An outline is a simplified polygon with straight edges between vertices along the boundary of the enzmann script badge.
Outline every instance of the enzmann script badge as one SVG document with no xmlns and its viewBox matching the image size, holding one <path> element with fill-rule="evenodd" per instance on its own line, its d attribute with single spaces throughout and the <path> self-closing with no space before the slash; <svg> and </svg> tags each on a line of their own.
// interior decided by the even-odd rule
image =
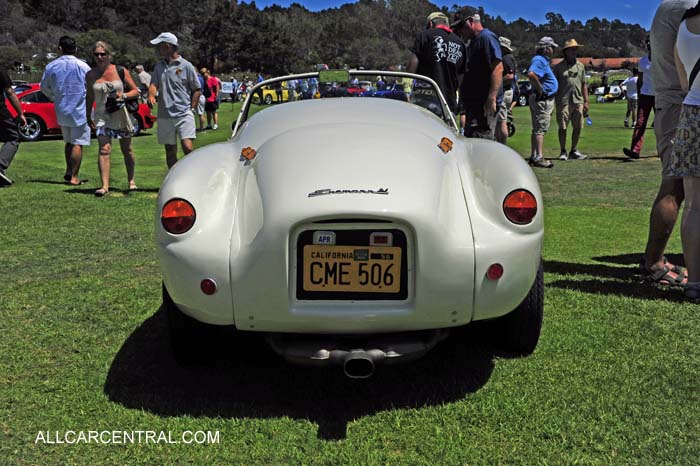
<svg viewBox="0 0 700 466">
<path fill-rule="evenodd" d="M 368 189 L 331 189 L 327 188 L 323 189 L 317 190 L 308 194 L 308 197 L 314 197 L 326 195 L 337 194 L 369 194 L 388 195 L 389 193 L 388 188 L 381 188 L 376 190 Z"/>
</svg>

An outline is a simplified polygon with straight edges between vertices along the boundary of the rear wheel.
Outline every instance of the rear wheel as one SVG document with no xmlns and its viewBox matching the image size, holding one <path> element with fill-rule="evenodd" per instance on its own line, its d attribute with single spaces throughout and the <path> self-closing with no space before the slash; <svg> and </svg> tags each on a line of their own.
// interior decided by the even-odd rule
<svg viewBox="0 0 700 466">
<path fill-rule="evenodd" d="M 267 105 L 271 105 L 272 103 L 272 96 L 271 94 L 267 94 L 264 98 L 264 103 Z"/>
<path fill-rule="evenodd" d="M 21 138 L 26 141 L 34 141 L 38 140 L 45 134 L 46 130 L 45 124 L 39 117 L 32 115 L 25 115 L 25 117 L 28 125 L 24 126 L 18 123 L 18 130 Z"/>
<path fill-rule="evenodd" d="M 518 98 L 518 106 L 526 106 L 527 104 L 527 96 L 523 95 L 520 95 Z"/>
<path fill-rule="evenodd" d="M 191 365 L 201 361 L 205 353 L 204 346 L 208 342 L 207 337 L 209 333 L 209 326 L 188 316 L 178 309 L 163 283 L 162 291 L 163 295 L 163 305 L 167 318 L 170 336 L 172 350 L 177 363 L 184 366 Z"/>
<path fill-rule="evenodd" d="M 537 345 L 542 327 L 544 300 L 544 279 L 542 262 L 540 263 L 534 283 L 522 303 L 510 313 L 492 322 L 493 335 L 501 348 L 507 351 L 520 355 L 527 355 L 532 353 Z"/>
</svg>

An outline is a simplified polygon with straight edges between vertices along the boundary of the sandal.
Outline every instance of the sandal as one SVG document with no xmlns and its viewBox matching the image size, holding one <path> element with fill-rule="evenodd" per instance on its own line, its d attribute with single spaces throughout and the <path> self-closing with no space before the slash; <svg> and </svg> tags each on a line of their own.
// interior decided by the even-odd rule
<svg viewBox="0 0 700 466">
<path fill-rule="evenodd" d="M 695 304 L 700 304 L 700 282 L 688 282 L 685 287 L 684 294 L 685 292 L 685 297 Z"/>
<path fill-rule="evenodd" d="M 683 269 L 668 263 L 666 263 L 663 268 L 653 272 L 644 270 L 643 275 L 644 281 L 654 283 L 658 285 L 673 286 L 685 286 L 687 283 L 687 275 L 683 273 Z"/>
<path fill-rule="evenodd" d="M 530 166 L 540 168 L 552 168 L 554 164 L 550 161 L 543 158 L 538 158 L 540 159 L 530 159 L 528 163 L 529 163 Z"/>
<path fill-rule="evenodd" d="M 103 188 L 102 188 L 95 190 L 94 195 L 97 197 L 102 197 L 108 194 L 109 192 L 109 191 Z"/>
</svg>

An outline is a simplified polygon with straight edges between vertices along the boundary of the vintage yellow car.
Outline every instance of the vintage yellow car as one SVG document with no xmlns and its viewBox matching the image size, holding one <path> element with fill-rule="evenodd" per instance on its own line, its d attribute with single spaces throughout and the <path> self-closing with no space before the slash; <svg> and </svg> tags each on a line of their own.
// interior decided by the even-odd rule
<svg viewBox="0 0 700 466">
<path fill-rule="evenodd" d="M 269 105 L 273 103 L 278 101 L 278 96 L 276 91 L 273 85 L 268 85 L 263 87 L 262 88 L 262 104 Z M 287 88 L 286 82 L 282 82 L 282 102 L 285 102 L 289 101 L 289 92 Z M 252 95 L 252 102 L 259 105 L 261 104 L 260 99 L 259 92 Z"/>
</svg>

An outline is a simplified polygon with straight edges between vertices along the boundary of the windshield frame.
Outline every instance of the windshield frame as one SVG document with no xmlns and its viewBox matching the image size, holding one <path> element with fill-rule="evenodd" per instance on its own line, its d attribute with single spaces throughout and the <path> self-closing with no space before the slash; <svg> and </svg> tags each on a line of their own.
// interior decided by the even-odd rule
<svg viewBox="0 0 700 466">
<path fill-rule="evenodd" d="M 421 80 L 432 85 L 438 96 L 442 109 L 443 117 L 441 119 L 457 133 L 459 133 L 459 128 L 456 121 L 455 116 L 449 108 L 445 98 L 436 82 L 429 77 L 412 73 L 392 71 L 370 70 L 356 70 L 330 70 L 324 71 L 346 71 L 352 76 L 376 76 L 403 77 Z M 260 82 L 251 88 L 245 100 L 235 124 L 231 137 L 232 138 L 237 135 L 240 127 L 248 120 L 248 116 L 253 97 L 258 89 L 262 88 L 271 84 L 292 79 L 296 80 L 299 79 L 319 78 L 319 72 L 308 73 L 289 75 L 277 77 Z"/>
</svg>

